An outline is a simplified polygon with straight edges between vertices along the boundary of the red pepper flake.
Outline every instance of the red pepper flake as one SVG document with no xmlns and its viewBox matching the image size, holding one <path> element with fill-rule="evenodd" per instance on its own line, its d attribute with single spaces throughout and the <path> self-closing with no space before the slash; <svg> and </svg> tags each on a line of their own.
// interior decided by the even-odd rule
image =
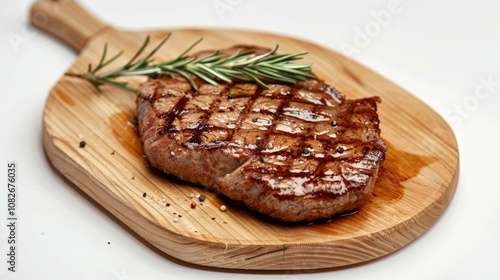
<svg viewBox="0 0 500 280">
<path fill-rule="evenodd" d="M 196 203 L 192 202 L 191 205 L 191 209 L 195 209 L 196 207 Z"/>
</svg>

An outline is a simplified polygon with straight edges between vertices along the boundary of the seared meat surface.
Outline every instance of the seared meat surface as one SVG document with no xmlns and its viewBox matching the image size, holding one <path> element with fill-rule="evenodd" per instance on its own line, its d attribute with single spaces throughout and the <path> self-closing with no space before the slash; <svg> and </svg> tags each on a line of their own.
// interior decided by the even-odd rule
<svg viewBox="0 0 500 280">
<path fill-rule="evenodd" d="M 387 147 L 380 137 L 379 120 L 376 112 L 378 97 L 354 100 L 348 100 L 334 88 L 317 79 L 309 79 L 294 85 L 270 84 L 268 90 L 253 83 L 239 83 L 216 86 L 199 82 L 199 92 L 195 92 L 184 78 L 173 76 L 164 76 L 144 82 L 138 90 L 139 129 L 143 142 L 145 153 L 153 166 L 186 181 L 196 183 L 217 191 L 232 199 L 243 202 L 249 207 L 273 218 L 288 222 L 300 222 L 328 218 L 337 214 L 353 211 L 360 207 L 371 194 L 387 152 Z M 222 50 L 228 54 L 243 46 Z M 257 52 L 266 52 L 264 48 Z"/>
</svg>

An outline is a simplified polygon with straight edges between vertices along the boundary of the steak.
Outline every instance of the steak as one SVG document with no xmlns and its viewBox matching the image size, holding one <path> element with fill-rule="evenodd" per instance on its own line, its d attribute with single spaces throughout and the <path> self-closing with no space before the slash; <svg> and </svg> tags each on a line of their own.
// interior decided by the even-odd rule
<svg viewBox="0 0 500 280">
<path fill-rule="evenodd" d="M 379 121 L 376 110 L 379 97 L 348 100 L 336 89 L 317 78 L 304 80 L 293 85 L 279 84 L 269 84 L 267 89 L 259 86 L 255 83 L 237 83 L 215 86 L 196 80 L 199 90 L 195 92 L 188 81 L 179 76 L 171 75 L 151 79 L 139 86 L 137 97 L 139 129 L 146 155 L 151 165 L 182 180 L 202 185 L 207 188 L 215 190 L 231 199 L 242 202 L 250 208 L 275 219 L 287 222 L 304 222 L 329 218 L 340 214 L 357 210 L 370 196 L 386 156 L 387 148 L 380 136 Z M 228 56 L 238 50 L 254 50 L 258 53 L 266 53 L 267 49 L 243 46 L 236 46 L 220 51 Z M 210 53 L 206 51 L 196 55 L 205 55 Z"/>
</svg>

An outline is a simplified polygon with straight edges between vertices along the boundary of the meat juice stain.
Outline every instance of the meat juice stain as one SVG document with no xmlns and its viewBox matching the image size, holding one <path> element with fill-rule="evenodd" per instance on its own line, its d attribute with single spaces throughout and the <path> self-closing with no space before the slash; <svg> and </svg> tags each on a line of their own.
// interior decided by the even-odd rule
<svg viewBox="0 0 500 280">
<path fill-rule="evenodd" d="M 386 141 L 388 148 L 388 152 L 384 166 L 382 168 L 381 172 L 374 188 L 373 195 L 386 201 L 395 202 L 401 199 L 404 194 L 404 182 L 416 176 L 420 173 L 421 169 L 431 164 L 437 160 L 435 157 L 414 154 L 396 149 L 389 143 Z"/>
<path fill-rule="evenodd" d="M 135 116 L 133 113 L 127 112 L 119 112 L 112 114 L 109 118 L 110 126 L 112 130 L 114 136 L 125 150 L 131 154 L 134 155 L 142 156 L 143 152 L 142 143 L 141 143 L 137 127 L 133 120 Z"/>
<path fill-rule="evenodd" d="M 388 148 L 388 152 L 385 163 L 374 187 L 373 196 L 379 198 L 388 203 L 393 203 L 398 201 L 404 197 L 405 189 L 403 183 L 408 180 L 418 175 L 423 168 L 437 161 L 438 158 L 410 153 L 396 149 L 389 143 L 385 141 Z M 372 205 L 375 202 L 369 198 L 358 210 L 333 217 L 329 220 L 311 223 L 307 225 L 316 231 L 323 234 L 336 235 L 336 227 L 329 226 L 330 222 L 339 225 L 345 223 L 352 225 L 362 225 L 368 219 Z"/>
<path fill-rule="evenodd" d="M 65 94 L 64 93 L 64 92 L 55 88 L 54 87 L 54 92 L 56 97 L 58 98 L 64 103 L 69 106 L 74 106 L 75 104 L 75 102 Z"/>
</svg>

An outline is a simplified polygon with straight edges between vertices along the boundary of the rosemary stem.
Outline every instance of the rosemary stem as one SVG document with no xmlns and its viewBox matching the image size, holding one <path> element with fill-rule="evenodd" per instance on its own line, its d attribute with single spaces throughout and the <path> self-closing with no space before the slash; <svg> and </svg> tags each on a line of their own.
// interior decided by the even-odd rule
<svg viewBox="0 0 500 280">
<path fill-rule="evenodd" d="M 154 77 L 167 74 L 177 74 L 188 80 L 194 90 L 198 90 L 193 78 L 195 76 L 206 82 L 216 86 L 221 82 L 230 83 L 237 81 L 245 82 L 253 81 L 266 88 L 269 86 L 263 81 L 277 83 L 294 83 L 314 76 L 311 72 L 312 64 L 296 64 L 295 61 L 302 58 L 306 53 L 276 54 L 278 44 L 273 50 L 257 56 L 254 51 L 239 51 L 227 57 L 218 51 L 195 59 L 186 55 L 203 39 L 198 40 L 176 58 L 170 60 L 154 63 L 151 58 L 170 37 L 170 34 L 155 47 L 143 56 L 151 40 L 148 35 L 139 49 L 125 65 L 101 73 L 97 73 L 121 56 L 123 52 L 120 52 L 109 59 L 106 58 L 108 51 L 108 44 L 104 45 L 103 52 L 95 68 L 90 64 L 87 72 L 79 74 L 68 73 L 65 75 L 83 79 L 89 81 L 98 91 L 102 85 L 110 85 L 125 90 L 135 92 L 133 88 L 129 87 L 126 82 L 117 82 L 116 78 L 122 76 L 143 76 Z"/>
</svg>

